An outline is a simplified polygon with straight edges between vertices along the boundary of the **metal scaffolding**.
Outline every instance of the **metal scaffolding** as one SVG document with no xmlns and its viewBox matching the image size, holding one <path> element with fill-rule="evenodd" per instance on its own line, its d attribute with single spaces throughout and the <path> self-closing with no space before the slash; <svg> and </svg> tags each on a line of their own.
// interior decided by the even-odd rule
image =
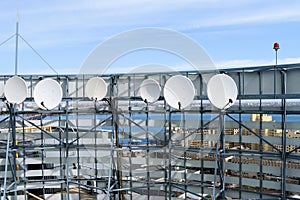
<svg viewBox="0 0 300 200">
<path fill-rule="evenodd" d="M 19 105 L 8 104 L 3 96 L 0 103 L 1 115 L 0 121 L 1 181 L 1 199 L 73 199 L 216 199 L 235 198 L 239 199 L 256 198 L 295 199 L 300 190 L 300 88 L 297 83 L 300 72 L 299 64 L 219 70 L 235 79 L 238 89 L 238 98 L 234 105 L 226 110 L 218 110 L 211 105 L 207 98 L 205 80 L 215 74 L 215 71 L 194 71 L 103 75 L 102 77 L 108 85 L 108 92 L 105 98 L 100 101 L 91 101 L 85 94 L 85 84 L 94 75 L 22 75 L 28 86 L 28 95 L 25 101 Z M 139 91 L 140 84 L 147 78 L 153 78 L 163 87 L 168 78 L 180 73 L 192 80 L 196 90 L 196 95 L 191 105 L 184 109 L 173 109 L 166 103 L 162 94 L 157 102 L 149 103 L 142 101 Z M 59 106 L 52 110 L 40 110 L 34 102 L 33 93 L 36 84 L 41 80 L 49 77 L 58 81 L 63 89 L 63 99 Z M 12 76 L 0 76 L 0 82 L 5 83 Z"/>
</svg>

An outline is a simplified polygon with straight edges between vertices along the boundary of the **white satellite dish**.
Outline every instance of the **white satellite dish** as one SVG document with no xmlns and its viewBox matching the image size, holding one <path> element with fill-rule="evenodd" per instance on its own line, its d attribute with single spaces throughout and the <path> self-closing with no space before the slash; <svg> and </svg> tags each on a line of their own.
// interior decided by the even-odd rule
<svg viewBox="0 0 300 200">
<path fill-rule="evenodd" d="M 157 101 L 159 97 L 161 92 L 161 88 L 159 84 L 156 80 L 152 79 L 148 78 L 150 79 L 146 79 L 141 83 L 140 90 L 140 94 L 142 98 L 145 102 L 147 102 L 151 103 Z"/>
<path fill-rule="evenodd" d="M 34 95 L 33 93 L 35 103 L 37 104 L 39 108 L 46 110 L 50 110 L 53 109 L 59 105 L 62 99 L 63 94 L 61 86 L 58 82 L 50 78 L 45 78 L 47 79 L 42 80 L 35 86 L 34 91 Z"/>
<path fill-rule="evenodd" d="M 220 109 L 226 109 L 233 105 L 236 100 L 237 96 L 237 87 L 235 81 L 229 76 L 225 74 L 217 74 L 212 77 L 209 81 L 207 85 L 207 94 L 210 101 L 214 106 Z"/>
<path fill-rule="evenodd" d="M 164 96 L 167 103 L 172 107 L 177 109 L 181 109 L 186 107 L 190 105 L 194 98 L 195 93 L 195 89 L 193 84 L 191 80 L 188 78 L 179 74 L 168 79 L 164 87 Z"/>
<path fill-rule="evenodd" d="M 26 83 L 22 78 L 17 76 L 12 76 L 14 77 L 9 78 L 6 83 L 4 87 L 4 94 L 8 102 L 15 104 L 19 104 L 23 102 L 26 99 L 27 95 L 27 87 Z"/>
<path fill-rule="evenodd" d="M 4 92 L 4 86 L 5 86 L 3 82 L 0 82 L 0 96 L 1 98 Z"/>
<path fill-rule="evenodd" d="M 102 78 L 98 77 L 94 77 L 90 79 L 89 79 L 86 85 L 85 90 L 86 95 L 89 99 L 99 101 L 101 100 L 106 96 L 107 92 L 107 85 L 105 81 Z"/>
</svg>

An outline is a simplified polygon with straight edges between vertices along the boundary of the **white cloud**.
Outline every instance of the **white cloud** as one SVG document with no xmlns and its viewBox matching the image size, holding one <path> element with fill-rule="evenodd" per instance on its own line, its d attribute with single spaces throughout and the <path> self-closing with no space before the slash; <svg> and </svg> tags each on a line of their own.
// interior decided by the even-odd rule
<svg viewBox="0 0 300 200">
<path fill-rule="evenodd" d="M 241 1 L 233 0 L 228 2 L 224 0 L 222 4 L 221 2 L 222 7 L 218 6 L 202 13 L 203 14 L 196 15 L 194 19 L 192 17 L 185 25 L 180 28 L 181 30 L 190 29 L 204 28 L 209 27 L 230 26 L 237 25 L 256 24 L 281 23 L 300 21 L 300 2 L 292 4 L 288 2 L 280 2 L 271 4 L 266 1 Z"/>
<path fill-rule="evenodd" d="M 291 58 L 279 59 L 278 62 L 279 66 L 281 64 L 289 64 L 300 63 L 300 57 L 294 57 L 296 58 Z M 273 63 L 275 62 L 274 60 Z"/>
<path fill-rule="evenodd" d="M 215 65 L 216 65 L 218 69 L 230 68 L 245 67 L 262 66 L 275 65 L 275 60 L 257 60 L 246 59 L 242 60 L 231 60 L 216 62 Z M 291 58 L 279 59 L 278 61 L 278 65 L 300 63 L 300 57 L 294 57 L 296 58 Z"/>
</svg>

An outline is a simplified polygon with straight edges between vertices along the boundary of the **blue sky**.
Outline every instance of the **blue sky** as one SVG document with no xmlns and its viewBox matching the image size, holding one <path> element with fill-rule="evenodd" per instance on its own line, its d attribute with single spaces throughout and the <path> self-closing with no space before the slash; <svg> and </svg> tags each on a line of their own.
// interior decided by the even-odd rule
<svg viewBox="0 0 300 200">
<path fill-rule="evenodd" d="M 19 33 L 23 37 L 19 38 L 18 67 L 18 74 L 43 74 L 54 73 L 48 65 L 52 66 L 59 74 L 77 74 L 88 56 L 99 44 L 120 33 L 141 28 L 154 27 L 173 30 L 190 38 L 199 44 L 207 53 L 218 68 L 266 65 L 275 64 L 275 53 L 272 48 L 274 42 L 280 42 L 281 48 L 278 53 L 279 64 L 300 62 L 300 55 L 299 51 L 300 41 L 299 35 L 300 27 L 300 1 L 296 0 L 199 0 L 174 0 L 170 1 L 152 0 L 105 1 L 99 0 L 49 0 L 45 1 L 31 0 L 12 0 L 8 1 L 0 1 L 0 43 L 11 37 L 16 31 L 16 14 L 19 10 Z M 134 66 L 148 65 L 152 63 L 159 65 L 166 65 L 181 70 L 188 69 L 187 64 L 179 58 L 169 53 L 155 50 L 150 50 L 132 52 L 117 59 L 111 66 L 110 72 L 126 72 Z M 0 74 L 14 74 L 15 58 L 15 37 L 0 46 Z M 46 64 L 22 39 L 26 40 L 47 62 Z"/>
</svg>

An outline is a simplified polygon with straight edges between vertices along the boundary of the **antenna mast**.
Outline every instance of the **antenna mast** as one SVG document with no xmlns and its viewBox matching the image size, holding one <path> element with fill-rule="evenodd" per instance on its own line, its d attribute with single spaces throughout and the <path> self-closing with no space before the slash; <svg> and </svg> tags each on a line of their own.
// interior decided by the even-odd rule
<svg viewBox="0 0 300 200">
<path fill-rule="evenodd" d="M 19 11 L 17 11 L 16 24 L 16 37 L 15 52 L 15 75 L 17 75 L 18 61 L 18 46 L 19 30 Z"/>
</svg>

